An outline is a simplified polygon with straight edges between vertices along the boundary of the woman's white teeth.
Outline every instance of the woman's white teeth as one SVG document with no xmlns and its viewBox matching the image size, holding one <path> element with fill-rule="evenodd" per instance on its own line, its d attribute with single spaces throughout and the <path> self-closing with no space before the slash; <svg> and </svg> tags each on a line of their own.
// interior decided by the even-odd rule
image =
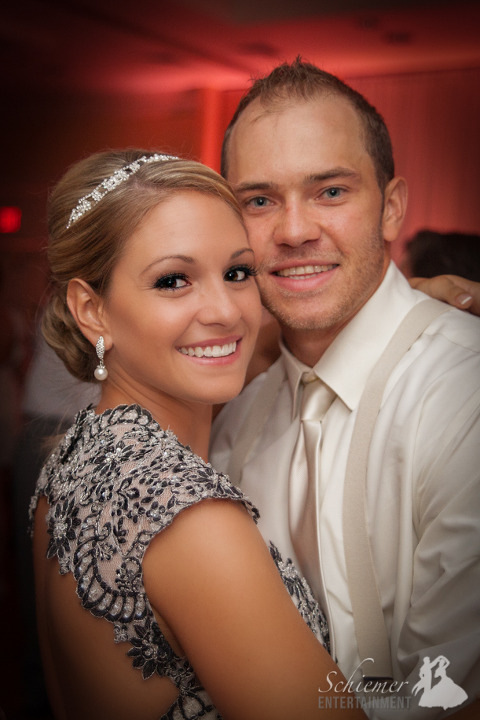
<svg viewBox="0 0 480 720">
<path fill-rule="evenodd" d="M 179 349 L 182 354 L 200 358 L 205 357 L 214 357 L 214 358 L 227 356 L 233 354 L 236 350 L 237 342 L 233 342 L 222 345 L 223 346 L 218 345 L 202 347 L 198 346 L 194 347 L 181 347 Z"/>
<path fill-rule="evenodd" d="M 327 271 L 333 269 L 336 265 L 308 265 L 306 266 L 300 266 L 296 267 L 286 268 L 277 272 L 278 275 L 286 277 L 293 276 L 302 276 L 315 274 Z"/>
</svg>

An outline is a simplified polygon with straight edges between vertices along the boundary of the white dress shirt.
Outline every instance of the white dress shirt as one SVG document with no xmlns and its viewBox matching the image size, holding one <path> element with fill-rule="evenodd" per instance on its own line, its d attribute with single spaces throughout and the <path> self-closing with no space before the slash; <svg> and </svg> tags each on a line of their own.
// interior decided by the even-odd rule
<svg viewBox="0 0 480 720">
<path fill-rule="evenodd" d="M 388 380 L 371 444 L 367 476 L 367 521 L 385 621 L 391 644 L 394 677 L 408 680 L 411 689 L 419 679 L 418 670 L 425 655 L 432 659 L 441 654 L 450 659 L 449 676 L 473 697 L 480 686 L 480 320 L 453 308 L 434 320 L 396 367 Z M 342 331 L 315 366 L 316 373 L 338 396 L 324 417 L 317 513 L 321 575 L 315 585 L 318 597 L 329 619 L 333 654 L 347 679 L 361 662 L 356 645 L 345 563 L 342 530 L 343 485 L 348 452 L 358 405 L 369 374 L 409 309 L 426 297 L 411 287 L 392 262 L 380 287 Z M 261 511 L 260 530 L 277 545 L 282 553 L 296 561 L 289 533 L 287 500 L 290 459 L 298 432 L 297 390 L 302 372 L 309 370 L 282 346 L 285 377 L 271 412 L 243 468 L 241 487 Z M 213 424 L 211 462 L 216 469 L 226 470 L 231 447 L 265 374 L 261 376 L 222 411 Z M 428 710 L 422 709 L 424 718 L 431 717 Z"/>
</svg>

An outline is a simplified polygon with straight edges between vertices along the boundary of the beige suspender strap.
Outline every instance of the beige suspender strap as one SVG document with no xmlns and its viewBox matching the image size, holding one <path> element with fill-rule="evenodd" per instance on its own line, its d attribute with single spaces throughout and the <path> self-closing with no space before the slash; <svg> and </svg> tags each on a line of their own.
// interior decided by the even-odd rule
<svg viewBox="0 0 480 720">
<path fill-rule="evenodd" d="M 385 387 L 393 369 L 415 341 L 435 318 L 447 310 L 448 306 L 435 300 L 429 299 L 416 304 L 404 319 L 371 373 L 361 398 L 353 433 L 348 460 L 344 488 L 343 515 L 343 533 L 348 585 L 350 590 L 355 630 L 360 659 L 374 658 L 373 672 L 365 675 L 377 677 L 393 677 L 389 640 L 387 635 L 379 593 L 377 585 L 367 527 L 365 491 L 369 448 L 377 416 L 379 412 Z"/>
<path fill-rule="evenodd" d="M 255 397 L 237 436 L 230 456 L 227 474 L 234 485 L 240 484 L 243 467 L 248 458 L 249 453 L 255 442 L 261 434 L 263 427 L 272 408 L 285 375 L 283 363 L 280 357 L 269 370 L 264 382 Z"/>
</svg>

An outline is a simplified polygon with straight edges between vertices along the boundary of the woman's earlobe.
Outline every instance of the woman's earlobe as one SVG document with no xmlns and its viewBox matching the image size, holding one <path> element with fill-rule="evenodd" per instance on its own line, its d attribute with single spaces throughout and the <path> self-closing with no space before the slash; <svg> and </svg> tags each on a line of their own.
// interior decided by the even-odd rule
<svg viewBox="0 0 480 720">
<path fill-rule="evenodd" d="M 103 306 L 103 302 L 99 295 L 94 291 L 88 283 L 79 278 L 75 278 L 69 281 L 67 292 L 67 303 L 71 313 L 78 327 L 84 336 L 95 346 L 99 336 L 103 335 L 107 348 L 110 343 L 109 339 L 108 330 L 104 321 Z"/>
</svg>

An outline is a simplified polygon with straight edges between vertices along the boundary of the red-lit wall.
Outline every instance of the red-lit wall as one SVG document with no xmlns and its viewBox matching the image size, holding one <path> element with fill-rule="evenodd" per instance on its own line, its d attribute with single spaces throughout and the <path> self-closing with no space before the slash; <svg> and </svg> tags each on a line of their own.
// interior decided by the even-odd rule
<svg viewBox="0 0 480 720">
<path fill-rule="evenodd" d="M 0 299 L 4 305 L 26 315 L 30 326 L 45 285 L 45 271 L 42 249 L 45 244 L 45 206 L 48 189 L 71 163 L 88 154 L 109 147 L 136 146 L 161 149 L 199 159 L 218 170 L 221 137 L 241 95 L 241 89 L 228 92 L 202 90 L 154 97 L 72 98 L 24 97 L 12 100 L 13 113 L 2 115 L 0 127 L 5 146 L 2 157 L 2 173 L 0 183 L 0 205 L 19 205 L 22 210 L 22 228 L 18 233 L 0 236 Z M 477 137 L 480 124 L 480 68 L 440 72 L 345 79 L 364 94 L 384 115 L 391 130 L 398 172 L 407 178 L 410 190 L 409 209 L 400 240 L 393 249 L 394 259 L 400 260 L 405 239 L 421 228 L 480 233 L 480 214 L 478 170 L 480 166 L 480 144 Z"/>
</svg>

